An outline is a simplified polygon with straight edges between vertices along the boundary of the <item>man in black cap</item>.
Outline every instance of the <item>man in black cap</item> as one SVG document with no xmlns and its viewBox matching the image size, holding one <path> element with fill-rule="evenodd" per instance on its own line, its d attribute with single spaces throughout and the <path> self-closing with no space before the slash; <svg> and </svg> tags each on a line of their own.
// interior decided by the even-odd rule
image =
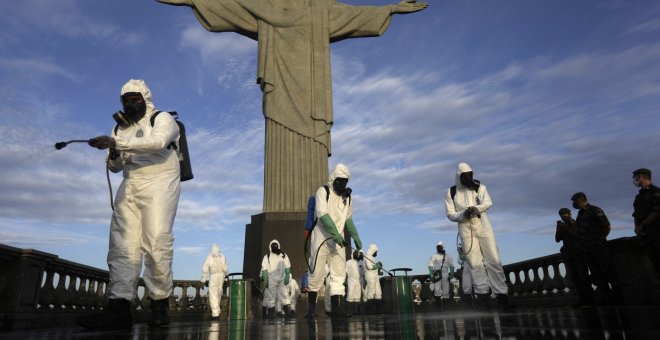
<svg viewBox="0 0 660 340">
<path fill-rule="evenodd" d="M 582 192 L 577 192 L 570 198 L 573 202 L 573 207 L 579 210 L 576 221 L 578 236 L 578 247 L 580 251 L 581 259 L 579 265 L 582 266 L 581 271 L 586 271 L 585 265 L 590 270 L 593 283 L 596 285 L 598 294 L 600 298 L 598 302 L 602 304 L 618 304 L 622 303 L 622 299 L 613 261 L 607 246 L 607 242 L 606 238 L 611 229 L 610 223 L 603 210 L 596 206 L 589 204 L 586 195 Z M 586 292 L 591 292 L 590 283 L 587 281 L 582 289 Z"/>
<path fill-rule="evenodd" d="M 633 171 L 633 182 L 635 186 L 640 188 L 639 192 L 636 196 L 634 202 L 634 211 L 633 215 L 635 227 L 635 233 L 640 236 L 646 241 L 650 258 L 653 264 L 657 275 L 660 276 L 660 189 L 651 183 L 652 175 L 650 169 L 641 168 Z"/>
<path fill-rule="evenodd" d="M 578 293 L 579 301 L 576 306 L 587 306 L 593 304 L 593 295 L 588 276 L 588 267 L 579 261 L 582 261 L 579 243 L 579 237 L 575 220 L 571 217 L 571 210 L 567 208 L 561 208 L 559 211 L 560 220 L 557 221 L 556 225 L 555 242 L 563 242 L 563 246 L 559 249 L 564 258 L 564 262 L 566 269 L 568 279 L 572 281 L 574 286 Z"/>
</svg>

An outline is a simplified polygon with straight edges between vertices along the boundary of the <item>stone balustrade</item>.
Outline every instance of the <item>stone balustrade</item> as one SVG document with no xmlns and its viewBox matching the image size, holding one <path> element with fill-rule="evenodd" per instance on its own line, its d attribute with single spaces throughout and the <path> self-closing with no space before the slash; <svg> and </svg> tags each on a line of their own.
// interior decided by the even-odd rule
<svg viewBox="0 0 660 340">
<path fill-rule="evenodd" d="M 56 255 L 30 249 L 22 249 L 0 244 L 0 329 L 43 327 L 72 324 L 76 316 L 83 312 L 98 311 L 103 309 L 107 303 L 105 293 L 109 278 L 108 271 L 95 268 L 61 259 Z M 172 319 L 177 321 L 192 320 L 202 320 L 210 316 L 207 301 L 207 289 L 201 286 L 199 280 L 174 280 L 173 293 L 170 297 L 170 314 Z M 137 322 L 147 321 L 149 311 L 149 299 L 143 280 L 139 280 L 138 297 L 133 303 L 134 317 Z M 227 298 L 222 298 L 223 312 L 227 313 Z M 228 297 L 228 285 L 225 285 L 225 297 Z"/>
<path fill-rule="evenodd" d="M 43 327 L 72 324 L 76 316 L 83 312 L 102 310 L 106 303 L 105 292 L 108 281 L 107 271 L 60 259 L 57 255 L 30 249 L 21 249 L 0 244 L 0 329 Z M 562 254 L 555 254 L 503 266 L 511 300 L 517 307 L 566 306 L 576 303 L 577 299 L 571 278 L 567 277 Z M 643 241 L 636 237 L 609 240 L 609 244 L 626 304 L 660 304 L 660 280 L 654 275 Z M 208 310 L 206 291 L 197 280 L 175 280 L 170 302 L 170 315 L 174 321 L 203 320 L 210 317 Z M 144 282 L 139 281 L 138 298 L 134 303 L 134 315 L 137 322 L 147 321 L 149 301 Z M 423 283 L 429 275 L 412 275 L 412 283 Z M 229 285 L 225 285 L 225 296 L 223 300 L 223 313 L 227 312 L 227 289 Z M 252 294 L 259 294 L 253 281 L 249 279 Z M 253 299 L 251 308 L 258 310 L 258 299 Z M 414 300 L 419 301 L 419 289 Z M 416 307 L 417 312 L 425 309 Z"/>
</svg>

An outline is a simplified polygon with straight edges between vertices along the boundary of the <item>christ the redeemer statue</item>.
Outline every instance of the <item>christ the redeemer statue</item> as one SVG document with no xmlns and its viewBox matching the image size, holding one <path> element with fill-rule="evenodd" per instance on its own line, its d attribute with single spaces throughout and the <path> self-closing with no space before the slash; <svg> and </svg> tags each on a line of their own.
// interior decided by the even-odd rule
<svg viewBox="0 0 660 340">
<path fill-rule="evenodd" d="M 328 179 L 328 157 L 331 153 L 330 131 L 333 121 L 332 92 L 329 45 L 334 42 L 349 38 L 376 36 L 383 34 L 389 25 L 392 15 L 410 13 L 424 9 L 428 4 L 405 1 L 395 5 L 377 6 L 352 6 L 332 0 L 157 0 L 162 3 L 191 7 L 199 22 L 208 30 L 214 32 L 235 32 L 258 41 L 258 62 L 257 81 L 263 92 L 263 112 L 266 121 L 263 212 L 301 212 L 306 210 L 307 199 Z"/>
</svg>

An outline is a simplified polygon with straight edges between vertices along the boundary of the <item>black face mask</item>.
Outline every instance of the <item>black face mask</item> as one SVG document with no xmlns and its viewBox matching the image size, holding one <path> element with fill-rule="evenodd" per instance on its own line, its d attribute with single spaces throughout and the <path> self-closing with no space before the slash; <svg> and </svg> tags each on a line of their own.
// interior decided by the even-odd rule
<svg viewBox="0 0 660 340">
<path fill-rule="evenodd" d="M 361 256 L 360 252 L 354 251 L 352 255 L 352 258 L 357 261 L 360 260 L 360 254 Z"/>
<path fill-rule="evenodd" d="M 272 243 L 270 247 L 272 253 L 280 255 L 279 254 L 281 253 L 281 249 L 279 249 L 279 247 L 276 243 Z"/>
<path fill-rule="evenodd" d="M 373 253 L 375 254 L 371 255 L 374 257 L 378 256 L 377 255 L 377 251 Z"/>
<path fill-rule="evenodd" d="M 135 123 L 142 119 L 146 113 L 146 103 L 142 95 L 138 92 L 128 92 L 121 96 L 121 100 L 124 111 L 125 116 L 128 121 Z"/>
<path fill-rule="evenodd" d="M 445 250 L 444 250 L 443 246 L 438 245 L 436 248 L 437 252 L 441 254 L 445 254 Z"/>
<path fill-rule="evenodd" d="M 346 178 L 336 178 L 333 182 L 333 189 L 337 195 L 343 195 L 345 192 L 347 188 L 348 179 Z"/>
<path fill-rule="evenodd" d="M 462 185 L 469 189 L 475 190 L 478 188 L 478 184 L 476 182 L 473 177 L 473 172 L 469 171 L 471 172 L 465 172 L 460 174 L 460 181 Z"/>
</svg>

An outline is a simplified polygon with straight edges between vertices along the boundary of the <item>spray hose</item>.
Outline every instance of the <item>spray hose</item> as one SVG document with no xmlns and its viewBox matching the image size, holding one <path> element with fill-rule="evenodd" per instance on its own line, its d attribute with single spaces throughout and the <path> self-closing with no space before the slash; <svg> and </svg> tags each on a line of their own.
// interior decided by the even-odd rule
<svg viewBox="0 0 660 340">
<path fill-rule="evenodd" d="M 314 272 L 316 268 L 318 257 L 321 247 L 327 242 L 332 239 L 332 237 L 328 237 L 320 244 L 316 251 L 316 254 L 314 258 L 313 265 L 313 269 L 310 265 L 310 261 L 307 261 L 307 266 L 309 270 L 310 273 L 314 273 Z M 306 239 L 305 244 L 305 257 L 308 258 L 307 253 L 307 241 L 310 239 Z M 390 276 L 394 276 L 394 274 L 387 270 L 383 268 L 380 268 L 384 271 Z M 356 250 L 358 249 L 352 247 L 348 244 L 344 243 L 344 246 L 347 247 L 352 250 Z M 363 258 L 366 259 L 372 263 L 372 264 L 377 265 L 377 263 L 366 257 Z"/>
<path fill-rule="evenodd" d="M 461 236 L 460 238 L 460 232 L 457 233 L 457 237 L 456 241 L 457 249 L 461 249 L 461 254 L 466 255 L 470 253 L 472 249 L 474 242 L 474 231 L 473 233 L 474 226 L 471 219 L 470 220 L 470 229 L 469 227 L 470 233 L 470 248 L 466 251 L 462 249 L 463 243 L 460 243 Z"/>
<path fill-rule="evenodd" d="M 110 155 L 106 160 L 106 176 L 109 189 L 110 200 L 110 204 L 113 211 L 114 213 L 114 204 L 112 187 L 110 177 L 109 171 L 109 167 Z M 59 142 L 55 143 L 54 147 L 58 150 L 60 150 L 67 146 L 68 144 L 75 143 L 88 143 L 91 141 L 88 139 L 86 140 L 72 140 L 64 142 Z"/>
</svg>

